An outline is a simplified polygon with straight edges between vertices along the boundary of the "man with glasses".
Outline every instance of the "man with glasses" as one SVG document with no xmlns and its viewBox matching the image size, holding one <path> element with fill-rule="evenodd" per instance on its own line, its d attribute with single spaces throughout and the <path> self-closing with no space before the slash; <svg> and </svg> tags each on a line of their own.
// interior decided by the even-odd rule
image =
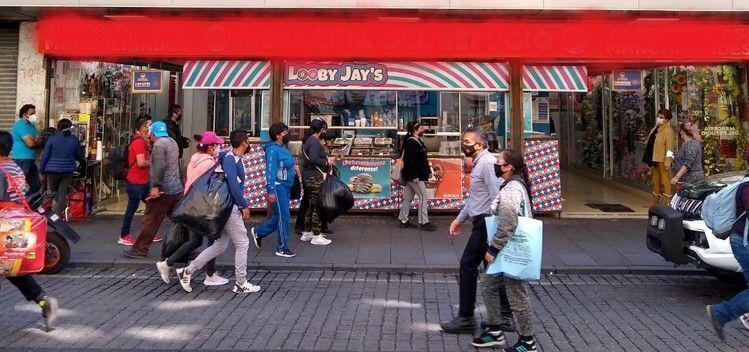
<svg viewBox="0 0 749 352">
<path fill-rule="evenodd" d="M 473 128 L 468 128 L 463 135 L 462 142 L 462 150 L 467 158 L 472 158 L 473 165 L 470 178 L 469 196 L 462 210 L 450 226 L 449 231 L 450 235 L 457 236 L 461 233 L 462 224 L 470 220 L 472 224 L 471 234 L 460 261 L 459 278 L 460 301 L 459 316 L 450 321 L 441 323 L 442 331 L 450 333 L 474 333 L 476 326 L 474 315 L 478 276 L 478 267 L 483 262 L 487 249 L 487 235 L 485 218 L 491 215 L 491 204 L 498 194 L 502 180 L 496 176 L 494 166 L 498 159 L 488 151 L 487 134 L 483 131 Z M 511 310 L 505 294 L 503 290 L 500 299 L 502 306 L 502 317 L 511 317 Z M 514 331 L 514 325 L 510 319 L 502 324 L 502 331 Z"/>
</svg>

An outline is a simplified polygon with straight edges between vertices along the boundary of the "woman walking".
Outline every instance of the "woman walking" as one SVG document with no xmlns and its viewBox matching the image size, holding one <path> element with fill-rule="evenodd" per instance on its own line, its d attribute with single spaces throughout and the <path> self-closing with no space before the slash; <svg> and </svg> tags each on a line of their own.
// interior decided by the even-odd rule
<svg viewBox="0 0 749 352">
<path fill-rule="evenodd" d="M 309 241 L 314 245 L 329 245 L 332 241 L 324 236 L 321 231 L 322 229 L 320 197 L 322 186 L 326 174 L 330 172 L 330 167 L 334 162 L 334 158 L 328 157 L 320 137 L 325 131 L 327 127 L 325 122 L 319 119 L 311 120 L 309 131 L 309 135 L 303 142 L 303 158 L 302 174 L 303 178 L 304 191 L 309 193 L 309 204 L 305 216 L 305 222 L 304 231 L 301 238 L 302 241 Z"/>
<path fill-rule="evenodd" d="M 702 148 L 699 142 L 699 130 L 697 126 L 690 122 L 685 122 L 681 124 L 679 135 L 682 141 L 681 145 L 677 151 L 674 158 L 674 167 L 673 171 L 675 175 L 671 180 L 671 184 L 675 185 L 680 182 L 685 183 L 690 183 L 700 181 L 704 178 Z"/>
<path fill-rule="evenodd" d="M 83 149 L 80 140 L 75 136 L 71 134 L 72 121 L 65 119 L 60 119 L 57 125 L 57 132 L 49 138 L 42 153 L 40 167 L 48 183 L 48 190 L 56 193 L 55 197 L 54 212 L 63 217 L 67 206 L 68 189 L 73 178 L 73 174 L 78 168 L 76 162 L 83 164 L 86 162 Z"/>
<path fill-rule="evenodd" d="M 490 243 L 486 255 L 486 261 L 491 264 L 498 254 L 505 246 L 514 234 L 518 223 L 518 214 L 529 213 L 530 203 L 527 187 L 528 182 L 525 164 L 521 154 L 513 150 L 505 150 L 499 154 L 495 168 L 495 174 L 505 180 L 496 199 L 492 202 L 492 213 L 499 216 L 499 228 Z M 487 275 L 483 283 L 483 293 L 490 321 L 500 321 L 509 317 L 506 311 L 503 317 L 501 310 L 501 304 L 502 296 L 505 290 L 513 314 L 517 319 L 517 330 L 520 337 L 518 342 L 505 351 L 512 352 L 532 352 L 537 351 L 536 343 L 534 338 L 532 322 L 532 310 L 527 282 L 510 278 L 500 275 Z M 488 325 L 486 330 L 472 342 L 475 347 L 488 347 L 506 344 L 504 333 L 492 325 Z"/>
<path fill-rule="evenodd" d="M 403 199 L 399 216 L 400 224 L 400 228 L 417 227 L 409 219 L 409 214 L 412 202 L 415 196 L 419 196 L 418 215 L 418 228 L 425 231 L 436 231 L 436 226 L 429 222 L 428 213 L 426 184 L 431 174 L 431 168 L 428 160 L 426 147 L 421 138 L 427 128 L 419 122 L 411 121 L 406 126 L 407 134 L 404 138 L 402 145 L 403 155 L 403 167 L 402 171 L 403 191 Z"/>
<path fill-rule="evenodd" d="M 288 127 L 283 123 L 277 122 L 270 126 L 269 131 L 271 141 L 264 145 L 266 166 L 266 187 L 268 203 L 273 208 L 273 216 L 267 221 L 258 227 L 250 229 L 256 247 L 261 249 L 261 240 L 276 231 L 278 238 L 277 247 L 275 252 L 277 256 L 289 258 L 294 257 L 295 253 L 289 248 L 288 242 L 290 230 L 290 194 L 296 175 L 294 158 L 286 146 L 289 140 Z"/>
<path fill-rule="evenodd" d="M 218 148 L 225 142 L 212 131 L 207 131 L 199 136 L 195 136 L 197 143 L 197 151 L 191 158 L 186 171 L 186 181 L 184 195 L 189 191 L 191 185 L 201 176 L 216 166 Z M 185 258 L 193 251 L 199 248 L 202 244 L 204 235 L 193 231 L 188 231 L 188 240 L 177 249 L 166 259 L 156 264 L 157 269 L 164 281 L 169 284 L 170 269 L 177 263 L 181 261 L 186 262 Z M 206 277 L 203 283 L 207 286 L 219 286 L 229 283 L 228 279 L 222 277 L 216 273 L 215 263 L 215 259 L 210 259 L 206 265 Z M 209 246 L 213 244 L 213 240 L 209 240 Z"/>
</svg>

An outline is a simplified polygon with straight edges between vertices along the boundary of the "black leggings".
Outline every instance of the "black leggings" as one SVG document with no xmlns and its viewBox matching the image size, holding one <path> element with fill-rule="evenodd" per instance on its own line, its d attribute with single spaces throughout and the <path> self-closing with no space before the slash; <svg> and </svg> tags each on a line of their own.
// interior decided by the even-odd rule
<svg viewBox="0 0 749 352">
<path fill-rule="evenodd" d="M 54 212 L 59 215 L 64 215 L 64 212 L 67 207 L 68 199 L 68 191 L 70 184 L 73 179 L 73 173 L 53 173 L 51 172 L 46 174 L 48 185 L 48 190 L 51 192 L 56 192 L 55 199 Z"/>
<path fill-rule="evenodd" d="M 172 266 L 179 262 L 188 262 L 188 255 L 202 246 L 204 237 L 203 235 L 193 231 L 189 231 L 189 235 L 188 240 L 184 243 L 169 257 L 166 260 L 167 265 Z M 211 259 L 206 265 L 206 271 L 209 276 L 211 276 L 216 272 L 215 263 L 215 259 Z M 208 246 L 213 245 L 213 240 L 209 238 L 208 241 Z"/>
<path fill-rule="evenodd" d="M 8 281 L 18 288 L 18 290 L 22 293 L 26 300 L 31 301 L 38 302 L 44 297 L 44 293 L 41 287 L 31 275 L 22 275 L 24 276 L 7 277 Z"/>
</svg>

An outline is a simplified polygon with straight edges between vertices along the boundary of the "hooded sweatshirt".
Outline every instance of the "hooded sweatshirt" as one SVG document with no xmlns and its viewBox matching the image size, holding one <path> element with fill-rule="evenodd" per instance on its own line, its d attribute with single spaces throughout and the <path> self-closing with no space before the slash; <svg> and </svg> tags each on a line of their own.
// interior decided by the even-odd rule
<svg viewBox="0 0 749 352">
<path fill-rule="evenodd" d="M 514 235 L 518 222 L 518 217 L 521 212 L 523 206 L 530 204 L 525 181 L 521 175 L 516 174 L 503 184 L 498 195 L 492 203 L 492 214 L 499 216 L 499 227 L 493 237 L 489 244 L 488 251 L 491 255 L 496 257 L 498 253 L 503 249 L 509 240 Z M 527 212 L 530 214 L 530 208 Z"/>
<path fill-rule="evenodd" d="M 190 162 L 187 167 L 186 172 L 185 195 L 192 184 L 198 178 L 214 167 L 215 167 L 217 162 L 215 158 L 209 154 L 205 153 L 198 152 L 192 155 Z"/>
<path fill-rule="evenodd" d="M 294 167 L 295 163 L 295 159 L 287 148 L 271 140 L 263 146 L 265 152 L 266 168 L 266 189 L 268 193 L 274 193 L 277 186 L 281 185 L 290 189 L 293 185 L 296 176 Z"/>
</svg>

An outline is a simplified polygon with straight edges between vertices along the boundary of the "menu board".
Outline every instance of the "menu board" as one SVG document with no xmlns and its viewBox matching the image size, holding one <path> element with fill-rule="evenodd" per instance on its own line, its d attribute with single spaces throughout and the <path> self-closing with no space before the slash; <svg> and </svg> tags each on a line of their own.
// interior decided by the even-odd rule
<svg viewBox="0 0 749 352">
<path fill-rule="evenodd" d="M 391 180 L 390 175 L 391 163 L 391 159 L 387 158 L 345 158 L 336 162 L 336 166 L 339 172 L 340 180 L 347 184 L 352 192 L 355 198 L 385 198 L 390 197 L 391 191 Z"/>
</svg>

